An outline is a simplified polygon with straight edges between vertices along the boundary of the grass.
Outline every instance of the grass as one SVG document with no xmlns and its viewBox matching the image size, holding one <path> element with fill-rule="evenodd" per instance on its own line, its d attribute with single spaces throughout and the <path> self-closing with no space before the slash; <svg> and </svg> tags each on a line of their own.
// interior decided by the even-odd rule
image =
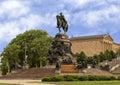
<svg viewBox="0 0 120 85">
<path fill-rule="evenodd" d="M 47 82 L 47 83 L 51 84 L 62 85 L 120 85 L 120 81 L 64 81 L 62 82 Z M 45 83 L 45 82 L 41 82 L 44 83 Z"/>
<path fill-rule="evenodd" d="M 14 85 L 16 84 L 12 84 L 0 83 L 0 85 Z"/>
</svg>

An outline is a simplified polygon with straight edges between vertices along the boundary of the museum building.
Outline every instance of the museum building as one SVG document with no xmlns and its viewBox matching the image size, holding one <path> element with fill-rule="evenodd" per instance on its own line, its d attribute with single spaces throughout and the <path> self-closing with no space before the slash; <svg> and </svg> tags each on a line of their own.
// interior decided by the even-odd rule
<svg viewBox="0 0 120 85">
<path fill-rule="evenodd" d="M 120 49 L 120 44 L 114 42 L 112 38 L 109 34 L 104 34 L 102 35 L 93 35 L 89 36 L 75 37 L 70 38 L 70 40 L 72 44 L 71 49 L 73 53 L 80 53 L 82 51 L 89 57 L 94 56 L 92 55 L 99 54 L 101 52 L 103 52 L 107 50 L 113 50 L 115 53 L 119 47 Z"/>
</svg>

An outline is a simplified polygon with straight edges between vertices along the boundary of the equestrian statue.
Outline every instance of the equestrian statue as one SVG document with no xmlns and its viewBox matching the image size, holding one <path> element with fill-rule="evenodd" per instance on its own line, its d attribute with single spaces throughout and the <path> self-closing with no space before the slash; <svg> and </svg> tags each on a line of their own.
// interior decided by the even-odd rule
<svg viewBox="0 0 120 85">
<path fill-rule="evenodd" d="M 60 28 L 62 28 L 65 34 L 68 30 L 68 25 L 66 20 L 63 14 L 62 16 L 62 13 L 59 13 L 61 14 L 56 16 L 57 20 L 57 27 L 59 30 L 59 34 L 61 32 Z"/>
</svg>

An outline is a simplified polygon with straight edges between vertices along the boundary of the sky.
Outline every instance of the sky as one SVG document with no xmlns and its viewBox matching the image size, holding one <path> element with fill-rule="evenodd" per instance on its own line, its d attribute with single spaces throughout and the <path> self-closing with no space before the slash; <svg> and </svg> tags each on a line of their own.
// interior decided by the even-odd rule
<svg viewBox="0 0 120 85">
<path fill-rule="evenodd" d="M 28 30 L 34 29 L 38 29 L 47 31 L 50 36 L 55 36 L 56 33 L 58 33 L 58 31 L 56 23 L 56 15 L 58 15 L 61 11 L 65 17 L 67 21 L 69 26 L 67 34 L 70 37 L 86 36 L 93 35 L 105 34 L 109 33 L 113 39 L 115 43 L 120 43 L 120 0 L 0 0 L 0 52 L 4 51 L 3 50 L 10 41 L 18 35 L 18 34 L 23 33 Z"/>
</svg>

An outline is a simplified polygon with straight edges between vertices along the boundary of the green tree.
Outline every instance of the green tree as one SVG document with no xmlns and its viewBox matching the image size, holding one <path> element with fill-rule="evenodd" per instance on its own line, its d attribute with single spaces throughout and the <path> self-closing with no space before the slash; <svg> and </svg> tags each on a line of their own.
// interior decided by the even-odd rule
<svg viewBox="0 0 120 85">
<path fill-rule="evenodd" d="M 45 36 L 40 37 L 42 38 L 37 38 L 32 41 L 31 48 L 32 46 L 31 51 L 36 53 L 38 55 L 34 55 L 34 58 L 36 58 L 36 62 L 37 61 L 35 65 L 35 66 L 39 67 L 37 66 L 41 66 L 46 65 L 42 63 L 45 62 L 45 59 L 47 55 L 49 48 L 50 50 L 50 46 L 49 39 L 47 38 L 45 38 Z M 47 37 L 47 36 L 46 35 L 46 37 Z"/>
<path fill-rule="evenodd" d="M 27 56 L 28 65 L 31 67 L 37 67 L 42 66 L 46 64 L 46 58 L 48 51 L 50 48 L 51 43 L 53 39 L 53 38 L 47 35 L 49 34 L 45 31 L 41 30 L 31 30 L 27 31 L 22 34 L 17 35 L 16 38 L 15 38 L 12 40 L 11 41 L 6 47 L 2 53 L 3 59 L 5 58 L 7 61 L 4 60 L 2 63 L 3 66 L 3 64 L 6 65 L 5 63 L 8 63 L 10 67 L 13 64 L 17 63 L 18 64 L 22 66 L 23 66 L 23 63 L 25 59 L 26 54 L 28 57 Z"/>
<path fill-rule="evenodd" d="M 120 56 L 120 48 L 118 48 L 116 54 L 118 56 Z"/>
<path fill-rule="evenodd" d="M 2 65 L 1 66 L 2 75 L 6 75 L 8 71 L 7 60 L 6 56 L 5 58 L 4 56 L 1 60 Z"/>
<path fill-rule="evenodd" d="M 112 59 L 117 57 L 116 53 L 115 52 L 111 50 L 110 53 L 110 54 L 112 57 Z"/>
<path fill-rule="evenodd" d="M 100 52 L 100 54 L 98 55 L 100 59 L 100 62 L 104 62 L 102 61 L 106 60 L 106 58 L 103 53 L 104 52 Z"/>
<path fill-rule="evenodd" d="M 111 61 L 112 59 L 112 55 L 111 55 L 109 50 L 106 50 L 104 53 L 104 55 L 106 59 L 105 60 Z"/>
<path fill-rule="evenodd" d="M 81 51 L 80 54 L 77 54 L 77 62 L 78 64 L 82 64 L 84 66 L 82 67 L 87 67 L 87 57 L 83 51 Z"/>
<path fill-rule="evenodd" d="M 93 57 L 93 58 L 97 64 L 100 62 L 100 57 L 99 56 L 95 54 Z"/>
<path fill-rule="evenodd" d="M 10 44 L 4 49 L 4 53 L 1 55 L 4 56 L 3 60 L 2 61 L 2 65 L 6 66 L 5 65 L 7 66 L 9 71 L 11 71 L 11 68 L 14 63 L 16 69 L 17 62 L 18 64 L 19 62 L 19 55 L 18 55 L 20 51 L 20 46 L 15 44 Z M 6 65 L 6 63 L 7 63 L 7 64 Z"/>
</svg>

